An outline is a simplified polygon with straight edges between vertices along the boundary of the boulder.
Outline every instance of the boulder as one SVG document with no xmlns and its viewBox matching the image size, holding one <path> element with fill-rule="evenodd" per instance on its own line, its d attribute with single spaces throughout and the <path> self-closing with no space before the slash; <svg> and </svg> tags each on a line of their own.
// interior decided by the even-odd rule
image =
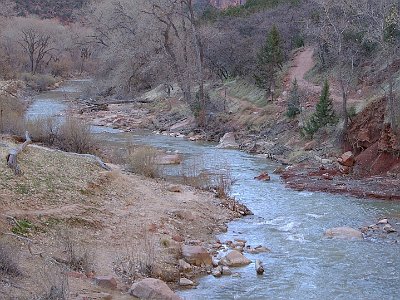
<svg viewBox="0 0 400 300">
<path fill-rule="evenodd" d="M 355 162 L 355 159 L 353 153 L 350 151 L 344 153 L 338 158 L 338 162 L 342 165 L 345 166 L 350 167 L 354 166 Z"/>
<path fill-rule="evenodd" d="M 232 275 L 232 272 L 228 266 L 223 266 L 222 269 L 222 275 Z"/>
<path fill-rule="evenodd" d="M 188 263 L 182 259 L 181 259 L 177 262 L 179 262 L 179 270 L 183 272 L 190 272 L 192 270 L 192 266 Z"/>
<path fill-rule="evenodd" d="M 268 173 L 266 172 L 264 172 L 259 175 L 253 178 L 261 181 L 270 181 L 271 179 Z"/>
<path fill-rule="evenodd" d="M 388 224 L 388 222 L 389 224 L 388 219 L 384 218 L 386 219 L 383 219 L 379 220 L 377 224 Z"/>
<path fill-rule="evenodd" d="M 212 264 L 212 259 L 211 255 L 207 252 L 207 250 L 200 246 L 183 245 L 182 250 L 182 254 L 185 260 L 189 263 L 196 266 L 211 266 Z"/>
<path fill-rule="evenodd" d="M 193 286 L 194 284 L 194 282 L 186 278 L 180 278 L 179 283 L 179 285 L 184 287 Z"/>
<path fill-rule="evenodd" d="M 329 238 L 344 239 L 362 239 L 363 237 L 362 232 L 358 230 L 348 227 L 339 227 L 337 228 L 332 228 L 325 231 L 325 236 Z"/>
<path fill-rule="evenodd" d="M 232 250 L 223 258 L 221 260 L 221 264 L 225 266 L 234 267 L 238 267 L 247 265 L 251 263 L 251 260 L 250 260 L 243 255 L 243 254 L 238 251 L 234 250 Z"/>
<path fill-rule="evenodd" d="M 117 289 L 117 283 L 114 277 L 110 276 L 96 276 L 94 279 L 95 284 L 101 287 L 109 289 L 113 289 L 113 290 Z"/>
<path fill-rule="evenodd" d="M 147 278 L 133 284 L 129 290 L 129 294 L 140 299 L 157 300 L 181 300 L 181 298 L 177 295 L 170 289 L 166 283 L 158 279 L 151 278 Z"/>
<path fill-rule="evenodd" d="M 305 145 L 303 149 L 305 151 L 310 151 L 314 149 L 317 145 L 317 142 L 313 140 L 314 141 L 311 141 L 305 144 Z"/>
<path fill-rule="evenodd" d="M 212 270 L 212 274 L 214 277 L 218 277 L 217 278 L 222 276 L 222 274 L 223 270 L 221 266 L 217 267 Z"/>
<path fill-rule="evenodd" d="M 163 155 L 157 155 L 156 160 L 156 164 L 161 165 L 171 165 L 180 164 L 182 161 L 182 159 L 180 155 L 178 154 L 165 154 Z"/>
<path fill-rule="evenodd" d="M 383 230 L 387 232 L 388 233 L 393 233 L 397 232 L 395 228 L 393 228 L 390 224 L 386 224 L 383 228 Z"/>
<path fill-rule="evenodd" d="M 233 132 L 228 132 L 230 133 L 227 133 L 221 138 L 218 146 L 217 147 L 217 148 L 221 148 L 228 149 L 226 148 L 233 149 L 237 149 L 239 148 L 239 144 L 236 142 L 235 135 Z"/>
</svg>

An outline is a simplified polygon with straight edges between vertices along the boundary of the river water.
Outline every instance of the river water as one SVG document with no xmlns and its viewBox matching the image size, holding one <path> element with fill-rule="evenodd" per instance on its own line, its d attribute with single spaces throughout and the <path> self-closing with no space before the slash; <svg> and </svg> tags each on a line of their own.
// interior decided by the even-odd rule
<svg viewBox="0 0 400 300">
<path fill-rule="evenodd" d="M 323 234 L 327 228 L 346 226 L 357 228 L 376 223 L 378 219 L 385 217 L 400 216 L 400 202 L 360 199 L 352 197 L 314 192 L 298 192 L 286 188 L 278 176 L 272 174 L 270 182 L 262 182 L 252 179 L 262 171 L 272 172 L 277 165 L 264 159 L 234 150 L 226 150 L 218 149 L 209 144 L 189 142 L 181 139 L 149 134 L 122 133 L 110 130 L 100 133 L 99 128 L 94 128 L 95 134 L 119 147 L 131 142 L 150 145 L 172 151 L 177 151 L 185 157 L 185 164 L 201 161 L 204 168 L 211 171 L 218 170 L 229 167 L 235 180 L 231 194 L 254 211 L 254 215 L 229 223 L 228 232 L 219 236 L 222 241 L 238 238 L 246 239 L 252 247 L 260 244 L 269 247 L 273 252 L 254 255 L 246 254 L 251 260 L 260 259 L 264 262 L 266 271 L 264 276 L 257 276 L 253 264 L 243 268 L 234 269 L 235 276 L 226 276 L 219 278 L 208 276 L 202 277 L 196 289 L 179 291 L 180 296 L 186 299 L 400 299 L 400 245 L 393 243 L 391 239 L 368 240 L 357 241 L 324 239 Z M 59 115 L 66 107 L 63 98 L 71 92 L 76 97 L 83 82 L 71 81 L 58 90 L 41 94 L 36 99 L 28 113 L 30 117 L 39 114 Z"/>
</svg>

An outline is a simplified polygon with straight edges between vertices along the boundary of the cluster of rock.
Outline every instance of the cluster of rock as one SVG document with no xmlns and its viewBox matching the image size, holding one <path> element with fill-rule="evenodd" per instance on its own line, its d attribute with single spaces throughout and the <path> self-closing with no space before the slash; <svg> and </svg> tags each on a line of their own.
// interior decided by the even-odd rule
<svg viewBox="0 0 400 300">
<path fill-rule="evenodd" d="M 400 241 L 400 234 L 398 228 L 393 227 L 396 226 L 392 225 L 387 218 L 385 218 L 380 220 L 375 224 L 370 225 L 365 227 L 362 227 L 361 230 L 366 238 L 369 239 L 384 239 L 390 242 L 396 243 Z M 397 224 L 395 225 L 400 225 L 400 223 L 395 223 Z"/>
<path fill-rule="evenodd" d="M 354 154 L 350 151 L 343 153 L 337 160 L 339 164 L 340 164 L 339 169 L 342 174 L 347 174 L 351 173 L 352 168 L 355 164 L 355 159 Z"/>
</svg>

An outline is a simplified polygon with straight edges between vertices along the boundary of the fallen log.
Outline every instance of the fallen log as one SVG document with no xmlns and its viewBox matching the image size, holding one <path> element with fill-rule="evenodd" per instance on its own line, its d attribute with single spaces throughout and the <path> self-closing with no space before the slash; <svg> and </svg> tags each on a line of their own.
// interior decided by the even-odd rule
<svg viewBox="0 0 400 300">
<path fill-rule="evenodd" d="M 28 130 L 25 135 L 26 139 L 25 142 L 21 145 L 17 147 L 10 150 L 6 158 L 8 167 L 9 167 L 13 170 L 15 175 L 21 175 L 22 173 L 18 164 L 17 159 L 18 154 L 22 152 L 32 141 L 29 135 Z"/>
<path fill-rule="evenodd" d="M 264 267 L 262 262 L 261 261 L 257 259 L 255 263 L 255 268 L 258 275 L 263 275 L 264 271 Z"/>
</svg>

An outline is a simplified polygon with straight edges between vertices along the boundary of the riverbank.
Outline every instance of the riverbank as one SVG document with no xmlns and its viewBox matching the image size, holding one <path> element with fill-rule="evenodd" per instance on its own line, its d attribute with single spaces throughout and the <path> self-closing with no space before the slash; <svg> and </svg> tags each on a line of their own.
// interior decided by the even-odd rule
<svg viewBox="0 0 400 300">
<path fill-rule="evenodd" d="M 396 200 L 400 200 L 400 179 L 398 171 L 389 172 L 390 168 L 400 164 L 394 157 L 389 165 L 386 160 L 383 164 L 379 161 L 379 153 L 373 154 L 367 161 L 362 154 L 356 161 L 354 169 L 358 175 L 354 172 L 350 174 L 343 174 L 337 159 L 342 155 L 343 151 L 334 145 L 333 141 L 322 134 L 312 141 L 305 140 L 300 137 L 298 120 L 288 122 L 286 118 L 280 115 L 267 117 L 265 111 L 256 113 L 251 109 L 246 115 L 255 118 L 267 119 L 266 126 L 270 126 L 265 131 L 254 134 L 244 129 L 236 131 L 228 126 L 234 133 L 236 148 L 248 153 L 257 154 L 280 163 L 285 167 L 289 166 L 282 177 L 288 187 L 298 190 L 303 190 L 350 194 L 357 197 Z M 183 114 L 187 109 L 184 104 L 175 99 L 173 109 L 158 110 L 154 108 L 162 105 L 162 99 L 156 98 L 152 99 L 146 98 L 147 102 L 135 101 L 131 103 L 110 104 L 101 106 L 86 106 L 81 104 L 75 111 L 76 115 L 80 117 L 94 125 L 106 126 L 127 131 L 144 130 L 142 129 L 152 130 L 160 134 L 186 139 L 191 141 L 204 140 L 218 141 L 226 131 L 220 123 L 210 126 L 210 131 L 202 131 L 197 129 L 194 119 L 190 114 Z M 366 172 L 359 172 L 359 170 L 367 170 L 371 164 L 379 165 L 387 165 L 388 169 L 384 168 L 377 173 L 371 175 Z M 238 117 L 233 113 L 224 125 L 235 123 Z M 183 115 L 177 115 L 173 112 L 180 109 Z M 263 123 L 259 119 L 257 123 Z M 281 107 L 282 112 L 285 107 Z M 378 158 L 375 163 L 374 158 Z"/>
<path fill-rule="evenodd" d="M 112 166 L 112 171 L 105 171 L 89 158 L 77 156 L 32 145 L 18 158 L 23 176 L 15 177 L 3 161 L 1 165 L 0 220 L 1 244 L 10 248 L 21 275 L 2 278 L 0 288 L 2 294 L 22 298 L 41 294 L 55 281 L 63 282 L 63 276 L 59 269 L 68 268 L 69 295 L 73 298 L 90 297 L 100 293 L 112 295 L 116 299 L 124 299 L 133 280 L 149 276 L 159 278 L 176 286 L 181 274 L 178 260 L 182 257 L 181 249 L 184 244 L 202 246 L 206 249 L 215 244 L 215 234 L 227 231 L 226 223 L 241 215 L 232 211 L 223 200 L 216 198 L 213 194 L 182 185 L 172 185 L 164 180 L 154 180 L 124 172 L 117 166 Z M 92 284 L 99 275 L 112 276 L 116 280 L 117 289 L 113 290 Z M 4 158 L 9 148 L 15 145 L 13 141 L 3 136 L 0 143 L 0 156 Z M 184 277 L 194 280 L 195 276 L 204 272 L 204 268 L 194 267 L 191 272 L 185 273 Z M 49 282 L 47 276 L 55 276 Z"/>
</svg>

